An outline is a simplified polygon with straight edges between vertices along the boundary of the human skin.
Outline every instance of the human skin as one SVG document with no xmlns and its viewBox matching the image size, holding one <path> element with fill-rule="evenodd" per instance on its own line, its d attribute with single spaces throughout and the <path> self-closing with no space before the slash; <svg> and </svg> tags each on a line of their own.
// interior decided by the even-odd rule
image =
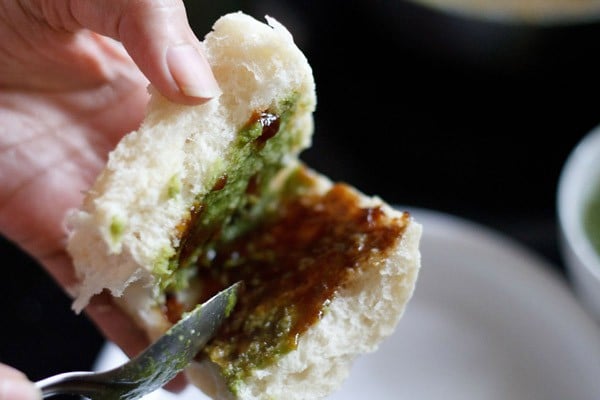
<svg viewBox="0 0 600 400">
<path fill-rule="evenodd" d="M 147 87 L 149 83 L 172 101 L 187 105 L 200 104 L 219 94 L 219 88 L 203 55 L 201 45 L 189 25 L 183 2 L 179 0 L 0 0 L 0 133 L 0 233 L 33 257 L 68 294 L 76 281 L 71 260 L 65 249 L 66 237 L 64 218 L 67 210 L 81 205 L 84 194 L 106 162 L 108 153 L 125 134 L 137 128 L 142 119 L 148 97 Z M 149 344 L 147 338 L 128 316 L 114 306 L 106 293 L 94 297 L 84 311 L 107 339 L 113 341 L 129 356 L 137 354 Z M 168 387 L 176 392 L 184 383 L 181 376 Z M 10 368 L 0 365 L 0 381 Z"/>
</svg>

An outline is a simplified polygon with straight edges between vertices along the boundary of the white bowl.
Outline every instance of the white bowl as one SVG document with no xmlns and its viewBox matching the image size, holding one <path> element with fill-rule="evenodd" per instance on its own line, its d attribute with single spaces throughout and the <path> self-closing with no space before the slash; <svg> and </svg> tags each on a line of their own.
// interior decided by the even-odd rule
<svg viewBox="0 0 600 400">
<path fill-rule="evenodd" d="M 584 137 L 577 145 L 569 156 L 564 166 L 559 179 L 557 194 L 557 206 L 559 222 L 561 250 L 564 262 L 576 292 L 584 305 L 599 322 L 600 320 L 600 256 L 594 248 L 585 231 L 584 222 L 584 213 L 587 203 L 600 183 L 600 124 Z"/>
</svg>

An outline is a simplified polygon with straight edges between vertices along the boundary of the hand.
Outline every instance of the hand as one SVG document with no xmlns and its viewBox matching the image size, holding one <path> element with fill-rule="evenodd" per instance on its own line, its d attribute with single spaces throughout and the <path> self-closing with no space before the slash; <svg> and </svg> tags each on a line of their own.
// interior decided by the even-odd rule
<svg viewBox="0 0 600 400">
<path fill-rule="evenodd" d="M 40 391 L 28 379 L 23 373 L 9 366 L 0 363 L 0 400 L 38 400 L 42 398 Z"/>
<path fill-rule="evenodd" d="M 218 94 L 219 89 L 197 39 L 188 24 L 183 2 L 179 0 L 58 0 L 49 2 L 41 0 L 0 0 L 0 232 L 35 258 L 66 291 L 76 282 L 71 262 L 65 250 L 64 217 L 67 209 L 80 206 L 83 191 L 89 188 L 106 161 L 108 153 L 124 134 L 139 127 L 148 98 L 147 85 L 150 81 L 161 93 L 173 101 L 185 104 L 199 104 Z M 97 296 L 85 311 L 108 339 L 116 343 L 130 356 L 138 353 L 149 344 L 144 335 L 125 314 L 114 307 L 108 296 Z"/>
</svg>

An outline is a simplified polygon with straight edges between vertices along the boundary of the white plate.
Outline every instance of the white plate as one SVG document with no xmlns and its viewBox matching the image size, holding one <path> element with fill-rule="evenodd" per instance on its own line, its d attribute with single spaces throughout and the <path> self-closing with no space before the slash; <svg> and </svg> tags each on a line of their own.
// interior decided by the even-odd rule
<svg viewBox="0 0 600 400">
<path fill-rule="evenodd" d="M 408 208 L 423 226 L 423 235 L 421 244 L 422 266 L 415 293 L 395 333 L 384 341 L 376 352 L 357 358 L 350 376 L 331 398 L 335 400 L 394 399 L 429 400 L 521 400 L 525 399 L 562 400 L 600 400 L 600 328 L 582 308 L 565 282 L 554 273 L 552 266 L 511 240 L 480 225 L 438 212 Z M 99 356 L 96 369 L 101 370 L 120 364 L 126 358 L 113 344 L 108 343 Z M 192 387 L 177 396 L 162 390 L 146 396 L 146 400 L 200 400 L 208 398 Z"/>
</svg>

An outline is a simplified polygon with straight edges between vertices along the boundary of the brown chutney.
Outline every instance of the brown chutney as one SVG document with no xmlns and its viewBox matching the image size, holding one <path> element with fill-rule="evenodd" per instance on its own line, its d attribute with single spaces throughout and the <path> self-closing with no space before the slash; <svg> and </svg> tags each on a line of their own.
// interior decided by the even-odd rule
<svg viewBox="0 0 600 400">
<path fill-rule="evenodd" d="M 408 212 L 400 218 L 391 218 L 379 207 L 361 207 L 358 195 L 350 186 L 341 183 L 333 185 L 325 194 L 304 194 L 284 200 L 276 213 L 250 231 L 233 241 L 219 246 L 209 266 L 199 262 L 194 279 L 201 284 L 200 302 L 237 281 L 243 281 L 244 285 L 232 314 L 200 356 L 207 356 L 222 367 L 230 379 L 240 379 L 253 369 L 267 366 L 274 358 L 296 348 L 299 336 L 319 320 L 327 311 L 327 306 L 337 291 L 352 279 L 352 275 L 374 254 L 384 255 L 401 237 L 408 223 Z M 167 303 L 167 314 L 177 306 L 176 302 Z"/>
</svg>

